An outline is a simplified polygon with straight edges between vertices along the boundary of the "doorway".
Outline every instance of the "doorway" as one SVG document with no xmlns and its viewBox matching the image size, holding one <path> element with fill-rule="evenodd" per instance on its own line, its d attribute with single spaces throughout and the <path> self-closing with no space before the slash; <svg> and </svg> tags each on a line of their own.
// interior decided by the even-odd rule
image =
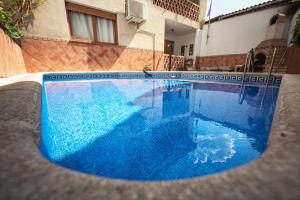
<svg viewBox="0 0 300 200">
<path fill-rule="evenodd" d="M 169 54 L 174 55 L 174 46 L 175 42 L 170 40 L 165 40 L 164 47 L 164 54 Z"/>
</svg>

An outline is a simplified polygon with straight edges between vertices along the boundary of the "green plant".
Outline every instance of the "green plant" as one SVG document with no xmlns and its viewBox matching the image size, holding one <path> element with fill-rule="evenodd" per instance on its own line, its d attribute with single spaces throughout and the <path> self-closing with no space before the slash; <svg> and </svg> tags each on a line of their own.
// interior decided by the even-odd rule
<svg viewBox="0 0 300 200">
<path fill-rule="evenodd" d="M 20 30 L 24 28 L 27 28 L 30 23 L 31 25 L 33 18 L 34 20 L 34 10 L 44 2 L 46 0 L 0 0 L 4 2 L 3 3 L 4 10 L 6 10 L 12 13 L 12 17 L 15 24 L 18 29 Z"/>
<path fill-rule="evenodd" d="M 21 30 L 26 29 L 33 22 L 34 16 L 34 10 L 44 2 L 46 0 L 0 0 L 0 11 L 1 15 L 0 17 L 0 21 L 4 26 L 6 30 L 7 33 L 13 38 L 17 40 L 20 40 L 22 36 L 21 31 Z"/>
<path fill-rule="evenodd" d="M 300 46 L 300 13 L 297 17 L 296 22 L 296 24 L 294 28 L 293 36 L 292 40 L 293 44 L 298 45 L 296 46 Z"/>
<path fill-rule="evenodd" d="M 21 33 L 15 25 L 12 18 L 12 14 L 8 11 L 5 11 L 2 6 L 0 1 L 0 21 L 2 25 L 3 25 L 5 30 L 10 37 L 18 41 L 19 40 L 21 39 L 22 35 Z"/>
</svg>

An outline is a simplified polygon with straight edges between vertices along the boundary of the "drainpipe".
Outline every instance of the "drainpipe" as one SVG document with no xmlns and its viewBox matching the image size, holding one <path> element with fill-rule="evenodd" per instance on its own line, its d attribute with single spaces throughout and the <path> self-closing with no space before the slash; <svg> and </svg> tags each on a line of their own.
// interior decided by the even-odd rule
<svg viewBox="0 0 300 200">
<path fill-rule="evenodd" d="M 140 28 L 138 24 L 137 26 L 137 33 L 143 34 L 151 37 L 152 39 L 152 44 L 153 50 L 152 48 L 153 53 L 153 57 L 152 70 L 155 71 L 155 65 L 156 55 L 155 48 L 156 34 L 151 32 L 139 29 Z"/>
<path fill-rule="evenodd" d="M 195 43 L 194 48 L 193 63 L 193 70 L 197 71 L 196 70 L 196 61 L 198 55 L 200 57 L 201 48 L 202 42 L 201 44 L 202 40 L 201 42 L 202 36 L 202 31 L 199 27 L 197 30 L 196 28 L 195 35 Z"/>
<path fill-rule="evenodd" d="M 172 71 L 171 70 L 172 62 L 171 64 L 172 60 L 172 55 L 170 51 L 169 56 L 168 69 L 168 71 Z"/>
</svg>

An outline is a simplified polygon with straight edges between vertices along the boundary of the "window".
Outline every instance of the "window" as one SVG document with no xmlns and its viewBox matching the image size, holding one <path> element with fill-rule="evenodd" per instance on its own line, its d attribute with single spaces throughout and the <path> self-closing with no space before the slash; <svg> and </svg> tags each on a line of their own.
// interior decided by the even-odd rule
<svg viewBox="0 0 300 200">
<path fill-rule="evenodd" d="M 114 14 L 87 7 L 67 2 L 66 1 L 66 5 L 70 30 L 71 35 L 72 39 L 76 40 L 94 42 L 98 42 L 116 44 L 118 43 L 117 38 L 117 16 Z"/>
<path fill-rule="evenodd" d="M 268 24 L 272 25 L 276 24 L 279 17 L 278 13 L 277 15 L 275 15 L 270 19 L 270 23 Z"/>
<path fill-rule="evenodd" d="M 185 46 L 183 46 L 185 45 L 181 46 L 181 56 L 185 56 Z"/>
<path fill-rule="evenodd" d="M 69 14 L 72 30 L 72 35 L 76 38 L 84 39 L 89 40 L 93 40 L 93 32 L 92 17 L 89 15 L 71 11 L 70 10 Z"/>
<path fill-rule="evenodd" d="M 97 17 L 97 38 L 99 38 L 101 42 L 110 43 L 115 43 L 114 35 L 114 22 L 112 20 L 104 19 L 106 18 Z"/>
<path fill-rule="evenodd" d="M 194 48 L 194 44 L 190 44 L 189 49 L 189 56 L 193 56 L 194 52 L 193 54 Z"/>
</svg>

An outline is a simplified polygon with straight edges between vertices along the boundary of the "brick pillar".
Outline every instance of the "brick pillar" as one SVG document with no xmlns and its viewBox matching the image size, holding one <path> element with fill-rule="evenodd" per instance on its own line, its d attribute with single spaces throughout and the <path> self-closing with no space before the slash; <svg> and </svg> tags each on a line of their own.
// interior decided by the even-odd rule
<svg viewBox="0 0 300 200">
<path fill-rule="evenodd" d="M 277 48 L 277 51 L 276 56 L 274 61 L 274 65 L 273 72 L 280 73 L 285 73 L 287 69 L 287 67 L 285 64 L 281 64 L 279 63 L 281 58 L 284 54 L 287 47 L 287 43 L 286 40 L 282 39 L 273 39 L 269 40 L 266 40 L 261 42 L 255 49 L 255 55 L 262 53 L 266 56 L 266 62 L 264 66 L 264 72 L 268 72 L 269 68 L 271 64 L 273 52 L 275 47 Z"/>
</svg>

